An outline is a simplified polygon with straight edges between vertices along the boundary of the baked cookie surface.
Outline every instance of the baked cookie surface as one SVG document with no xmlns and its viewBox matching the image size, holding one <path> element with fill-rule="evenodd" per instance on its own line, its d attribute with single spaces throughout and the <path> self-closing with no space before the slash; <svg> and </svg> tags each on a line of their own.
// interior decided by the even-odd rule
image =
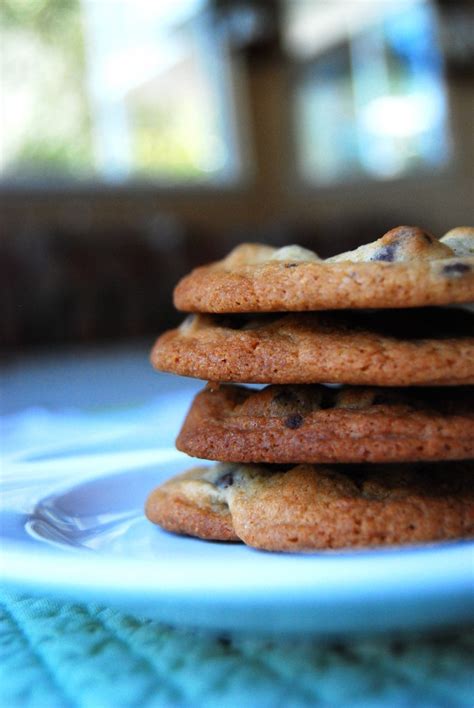
<svg viewBox="0 0 474 708">
<path fill-rule="evenodd" d="M 176 442 L 177 448 L 194 457 L 229 462 L 252 463 L 320 463 L 430 461 L 474 458 L 474 388 L 424 389 L 382 389 L 359 387 L 334 388 L 320 385 L 274 385 L 258 390 L 232 385 L 210 385 L 196 396 Z"/>
<path fill-rule="evenodd" d="M 474 536 L 474 471 L 472 463 L 452 462 L 420 465 L 357 465 L 330 467 L 311 465 L 293 465 L 286 468 L 225 464 L 195 468 L 166 482 L 151 493 L 146 503 L 146 514 L 149 520 L 169 531 L 210 540 L 241 541 L 257 548 L 276 551 L 308 551 L 320 549 L 354 548 L 411 544 L 466 538 Z"/>
<path fill-rule="evenodd" d="M 374 242 L 345 253 L 323 260 L 313 252 L 294 245 L 278 249 L 259 244 L 243 244 L 235 249 L 223 260 L 196 269 L 178 283 L 174 295 L 175 307 L 186 312 L 217 313 L 305 311 L 324 309 L 400 308 L 474 302 L 474 227 L 457 227 L 439 239 L 417 227 L 401 226 L 390 231 Z"/>
<path fill-rule="evenodd" d="M 455 308 L 421 308 L 404 310 L 361 311 L 272 315 L 197 315 L 189 317 L 179 328 L 165 333 L 156 342 L 150 355 L 155 369 L 212 381 L 244 383 L 339 383 L 382 386 L 451 385 L 474 384 L 474 314 Z"/>
</svg>

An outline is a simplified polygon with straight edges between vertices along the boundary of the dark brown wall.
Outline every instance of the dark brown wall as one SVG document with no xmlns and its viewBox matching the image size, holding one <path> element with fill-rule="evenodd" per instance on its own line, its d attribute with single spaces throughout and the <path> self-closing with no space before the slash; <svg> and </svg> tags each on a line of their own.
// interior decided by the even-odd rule
<svg viewBox="0 0 474 708">
<path fill-rule="evenodd" d="M 176 280 L 194 265 L 223 256 L 232 246 L 243 240 L 264 241 L 277 245 L 294 242 L 315 248 L 324 256 L 374 239 L 397 224 L 418 224 L 440 236 L 454 226 L 472 222 L 474 145 L 471 127 L 472 116 L 473 74 L 465 68 L 448 67 L 450 110 L 454 157 L 448 170 L 437 175 L 425 174 L 386 182 L 362 181 L 319 190 L 300 183 L 292 157 L 291 79 L 293 68 L 282 52 L 277 38 L 261 47 L 248 47 L 238 58 L 246 65 L 249 124 L 248 147 L 253 163 L 243 183 L 233 188 L 170 189 L 147 185 L 130 188 L 34 188 L 4 187 L 1 192 L 0 294 L 4 305 L 3 343 L 11 347 L 51 341 L 72 341 L 136 336 L 156 332 L 179 320 L 171 305 L 171 289 Z"/>
</svg>

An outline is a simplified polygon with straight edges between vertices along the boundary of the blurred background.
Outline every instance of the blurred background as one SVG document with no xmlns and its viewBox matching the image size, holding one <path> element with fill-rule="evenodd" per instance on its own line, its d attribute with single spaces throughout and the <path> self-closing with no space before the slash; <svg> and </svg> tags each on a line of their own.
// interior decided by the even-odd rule
<svg viewBox="0 0 474 708">
<path fill-rule="evenodd" d="M 222 256 L 243 239 L 278 245 L 297 242 L 325 256 L 376 238 L 397 224 L 418 224 L 439 236 L 455 225 L 471 223 L 474 188 L 473 94 L 474 4 L 469 0 L 128 0 L 0 0 L 1 37 L 0 188 L 1 204 L 0 293 L 3 305 L 2 344 L 6 355 L 46 345 L 114 342 L 150 338 L 182 319 L 171 305 L 172 286 L 190 267 Z"/>
</svg>

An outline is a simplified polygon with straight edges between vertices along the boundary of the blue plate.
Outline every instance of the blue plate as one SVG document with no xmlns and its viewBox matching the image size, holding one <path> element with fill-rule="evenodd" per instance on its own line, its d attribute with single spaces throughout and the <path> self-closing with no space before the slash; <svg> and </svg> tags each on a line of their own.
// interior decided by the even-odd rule
<svg viewBox="0 0 474 708">
<path fill-rule="evenodd" d="M 171 448 L 114 449 L 113 443 L 101 443 L 86 447 L 57 448 L 10 460 L 3 475 L 4 493 L 0 515 L 2 540 L 0 560 L 4 583 L 21 591 L 76 600 L 113 604 L 131 612 L 176 624 L 220 631 L 331 636 L 371 632 L 432 629 L 466 623 L 474 618 L 474 543 L 462 542 L 402 549 L 296 555 L 259 552 L 238 544 L 213 543 L 170 535 L 146 521 L 142 511 L 145 498 L 155 485 L 190 466 L 190 459 Z"/>
</svg>

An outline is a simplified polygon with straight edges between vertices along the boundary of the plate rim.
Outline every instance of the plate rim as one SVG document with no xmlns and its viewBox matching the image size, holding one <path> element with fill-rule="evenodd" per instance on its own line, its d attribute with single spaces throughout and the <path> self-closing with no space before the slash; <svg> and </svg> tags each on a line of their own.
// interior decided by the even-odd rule
<svg viewBox="0 0 474 708">
<path fill-rule="evenodd" d="M 44 544 L 25 535 L 13 540 L 0 530 L 0 568 L 2 585 L 13 590 L 83 602 L 104 602 L 177 624 L 219 630 L 238 631 L 237 615 L 245 630 L 268 632 L 268 624 L 286 634 L 335 634 L 360 632 L 364 623 L 370 632 L 413 627 L 421 629 L 474 620 L 474 539 L 398 548 L 383 548 L 298 554 L 266 552 L 243 546 L 245 553 L 233 555 L 223 574 L 218 572 L 222 558 L 204 554 L 193 557 L 192 548 L 209 542 L 189 537 L 190 551 L 187 557 L 136 558 L 82 548 Z M 157 465 L 151 462 L 146 451 L 143 455 L 133 453 L 126 466 L 112 464 L 104 476 L 104 467 L 85 479 L 68 479 L 68 485 L 58 484 L 57 491 L 64 492 L 102 477 Z M 175 450 L 171 456 L 175 462 L 187 459 Z M 165 448 L 158 456 L 162 464 L 171 449 Z M 156 533 L 170 535 L 156 526 Z"/>
</svg>

